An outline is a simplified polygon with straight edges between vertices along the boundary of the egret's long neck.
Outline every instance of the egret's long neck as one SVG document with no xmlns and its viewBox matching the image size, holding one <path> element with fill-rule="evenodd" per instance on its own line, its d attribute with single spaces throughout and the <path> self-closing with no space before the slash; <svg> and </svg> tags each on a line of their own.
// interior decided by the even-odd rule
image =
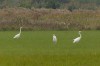
<svg viewBox="0 0 100 66">
<path fill-rule="evenodd" d="M 79 31 L 80 39 L 81 37 L 81 33 Z"/>
<path fill-rule="evenodd" d="M 21 35 L 21 29 L 20 27 L 20 32 L 19 32 Z"/>
</svg>

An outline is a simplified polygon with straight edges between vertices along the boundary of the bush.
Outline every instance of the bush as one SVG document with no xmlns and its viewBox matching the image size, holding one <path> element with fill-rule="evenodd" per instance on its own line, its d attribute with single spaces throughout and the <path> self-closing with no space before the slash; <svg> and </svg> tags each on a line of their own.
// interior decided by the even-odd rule
<svg viewBox="0 0 100 66">
<path fill-rule="evenodd" d="M 55 0 L 51 0 L 47 2 L 46 8 L 51 8 L 55 9 L 60 7 L 60 2 L 59 2 Z"/>
<path fill-rule="evenodd" d="M 23 1 L 21 2 L 20 3 L 19 7 L 30 8 L 30 10 L 32 6 L 31 2 Z"/>
<path fill-rule="evenodd" d="M 68 10 L 72 12 L 75 8 L 76 9 L 78 8 L 74 5 L 72 5 L 68 7 Z"/>
</svg>

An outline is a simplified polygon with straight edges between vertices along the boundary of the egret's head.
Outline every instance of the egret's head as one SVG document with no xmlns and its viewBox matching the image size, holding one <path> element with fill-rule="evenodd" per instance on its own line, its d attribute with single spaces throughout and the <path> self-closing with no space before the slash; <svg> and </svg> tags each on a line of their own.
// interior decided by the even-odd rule
<svg viewBox="0 0 100 66">
<path fill-rule="evenodd" d="M 22 28 L 21 26 L 20 28 Z"/>
<path fill-rule="evenodd" d="M 52 35 L 55 36 L 55 34 Z"/>
<path fill-rule="evenodd" d="M 79 32 L 81 32 L 80 30 Z"/>
</svg>

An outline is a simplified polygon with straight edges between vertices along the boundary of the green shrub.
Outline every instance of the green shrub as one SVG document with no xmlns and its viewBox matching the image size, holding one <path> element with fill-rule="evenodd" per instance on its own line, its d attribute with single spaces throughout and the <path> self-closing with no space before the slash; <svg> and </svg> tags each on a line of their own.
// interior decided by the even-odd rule
<svg viewBox="0 0 100 66">
<path fill-rule="evenodd" d="M 68 8 L 68 10 L 72 12 L 75 8 L 76 9 L 78 8 L 74 5 L 70 5 Z"/>
<path fill-rule="evenodd" d="M 47 8 L 51 8 L 55 9 L 60 7 L 60 3 L 58 1 L 54 0 L 51 0 L 47 2 L 46 7 Z"/>
</svg>

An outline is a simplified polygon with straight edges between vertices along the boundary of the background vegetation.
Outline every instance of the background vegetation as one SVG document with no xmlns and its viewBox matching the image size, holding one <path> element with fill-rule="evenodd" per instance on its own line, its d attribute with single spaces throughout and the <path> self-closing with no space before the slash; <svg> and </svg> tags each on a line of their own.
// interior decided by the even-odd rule
<svg viewBox="0 0 100 66">
<path fill-rule="evenodd" d="M 13 7 L 19 7 L 32 8 L 32 7 L 37 8 L 54 8 L 52 9 L 60 8 L 64 8 L 71 9 L 69 8 L 76 9 L 92 9 L 90 10 L 99 9 L 100 7 L 100 1 L 98 0 L 0 0 L 0 8 Z M 75 8 L 72 8 L 73 7 Z"/>
<path fill-rule="evenodd" d="M 18 8 L 8 8 L 0 9 L 0 30 L 15 30 L 19 29 L 20 26 L 23 26 L 24 27 L 23 30 L 99 30 L 100 28 L 100 11 L 98 10 L 92 11 L 94 10 L 75 10 L 71 12 L 69 10 L 65 9 L 43 9 L 45 8 L 38 9 L 34 8 L 36 9 L 32 8 L 34 9 L 21 8 L 22 7 Z"/>
<path fill-rule="evenodd" d="M 98 0 L 0 0 L 0 30 L 13 30 L 17 29 L 16 30 L 21 26 L 25 27 L 24 28 L 24 30 L 82 30 L 80 29 L 85 30 L 96 30 L 100 29 L 100 3 L 99 5 L 100 1 Z"/>
</svg>

